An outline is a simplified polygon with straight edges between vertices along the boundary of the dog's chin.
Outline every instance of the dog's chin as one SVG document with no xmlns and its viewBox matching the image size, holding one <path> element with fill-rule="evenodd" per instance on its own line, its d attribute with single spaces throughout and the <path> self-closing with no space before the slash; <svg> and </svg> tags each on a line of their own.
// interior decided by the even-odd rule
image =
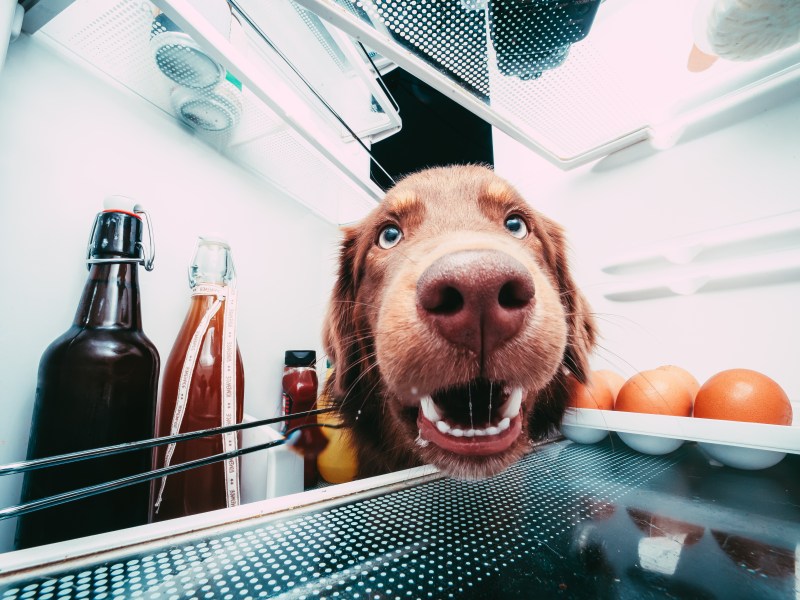
<svg viewBox="0 0 800 600">
<path fill-rule="evenodd" d="M 437 467 L 441 472 L 453 478 L 465 480 L 481 480 L 497 475 L 519 460 L 529 450 L 530 444 L 524 432 L 520 432 L 515 438 L 511 446 L 503 452 L 492 454 L 468 455 L 455 453 L 441 448 L 432 443 L 417 438 L 415 452 L 423 462 Z"/>
<path fill-rule="evenodd" d="M 479 379 L 435 391 L 420 398 L 418 405 L 406 406 L 401 415 L 408 443 L 422 462 L 433 465 L 450 476 L 462 479 L 482 479 L 498 474 L 522 457 L 529 447 L 525 426 L 523 401 L 526 394 L 523 388 L 509 384 Z"/>
</svg>

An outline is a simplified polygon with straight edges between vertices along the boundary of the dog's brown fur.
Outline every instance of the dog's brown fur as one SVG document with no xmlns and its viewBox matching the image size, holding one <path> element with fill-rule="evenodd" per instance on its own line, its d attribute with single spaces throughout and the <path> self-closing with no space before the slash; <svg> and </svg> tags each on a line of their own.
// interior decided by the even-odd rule
<svg viewBox="0 0 800 600">
<path fill-rule="evenodd" d="M 586 301 L 577 289 L 568 269 L 564 236 L 561 227 L 531 208 L 511 185 L 483 166 L 459 166 L 426 170 L 406 177 L 387 193 L 385 200 L 358 225 L 344 229 L 338 273 L 323 333 L 326 350 L 335 366 L 329 389 L 345 425 L 351 428 L 357 450 L 360 477 L 430 462 L 456 477 L 479 478 L 496 474 L 530 450 L 530 441 L 548 435 L 559 422 L 565 409 L 567 370 L 583 382 L 588 372 L 588 358 L 595 341 L 595 328 Z M 447 253 L 473 249 L 499 251 L 522 263 L 532 276 L 535 287 L 535 307 L 520 331 L 485 357 L 449 342 L 419 316 L 416 297 L 418 280 L 427 267 Z M 418 443 L 419 430 L 415 418 L 420 395 L 478 377 L 513 383 L 526 389 L 522 407 L 523 432 L 511 448 L 497 456 L 460 456 L 431 444 Z M 376 243 L 381 230 L 390 223 L 404 232 L 401 242 L 386 250 Z M 530 233 L 523 239 L 514 238 L 504 226 L 509 215 L 519 215 L 525 222 Z"/>
</svg>

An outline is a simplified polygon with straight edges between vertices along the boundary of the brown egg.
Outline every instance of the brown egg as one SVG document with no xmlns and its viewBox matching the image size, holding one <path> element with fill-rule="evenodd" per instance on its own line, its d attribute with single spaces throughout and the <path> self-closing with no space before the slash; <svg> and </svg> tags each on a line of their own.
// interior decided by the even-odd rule
<svg viewBox="0 0 800 600">
<path fill-rule="evenodd" d="M 616 399 L 620 389 L 625 384 L 625 379 L 622 375 L 610 370 L 598 370 L 593 372 L 595 377 L 601 377 L 604 379 L 610 390 L 614 399 Z"/>
<path fill-rule="evenodd" d="M 679 416 L 692 416 L 692 394 L 683 376 L 670 370 L 654 369 L 638 373 L 626 381 L 620 390 L 615 403 L 615 410 L 622 411 Z"/>
<path fill-rule="evenodd" d="M 695 401 L 694 416 L 700 418 L 741 421 L 781 425 L 791 425 L 793 416 L 791 403 L 786 393 L 774 380 L 759 372 L 747 369 L 730 369 L 716 374 L 706 381 L 699 390 Z"/>
<path fill-rule="evenodd" d="M 680 376 L 685 382 L 691 393 L 693 401 L 696 396 L 697 392 L 700 388 L 700 384 L 696 378 L 688 371 L 680 367 L 673 365 L 664 365 L 657 368 L 660 370 L 665 370 Z"/>
<path fill-rule="evenodd" d="M 569 394 L 568 406 L 574 408 L 587 408 L 605 410 L 613 410 L 614 398 L 604 379 L 596 376 L 592 373 L 587 384 L 583 384 L 576 379 L 573 375 L 569 375 L 567 383 Z"/>
</svg>

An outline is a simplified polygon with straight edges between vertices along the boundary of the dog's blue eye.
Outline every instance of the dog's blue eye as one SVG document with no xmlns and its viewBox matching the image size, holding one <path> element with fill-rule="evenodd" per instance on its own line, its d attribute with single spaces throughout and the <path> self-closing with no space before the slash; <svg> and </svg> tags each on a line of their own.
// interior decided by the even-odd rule
<svg viewBox="0 0 800 600">
<path fill-rule="evenodd" d="M 399 243 L 403 236 L 402 231 L 397 227 L 393 225 L 390 225 L 383 228 L 379 234 L 378 241 L 379 246 L 384 249 L 390 249 Z"/>
<path fill-rule="evenodd" d="M 515 237 L 519 239 L 526 237 L 528 230 L 525 221 L 519 216 L 514 215 L 506 218 L 505 223 L 506 229 Z"/>
</svg>

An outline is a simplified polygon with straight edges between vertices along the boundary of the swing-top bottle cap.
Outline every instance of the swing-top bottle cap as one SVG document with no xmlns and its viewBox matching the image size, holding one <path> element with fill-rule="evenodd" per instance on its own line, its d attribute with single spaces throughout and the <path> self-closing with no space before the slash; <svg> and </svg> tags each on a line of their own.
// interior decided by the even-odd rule
<svg viewBox="0 0 800 600">
<path fill-rule="evenodd" d="M 90 239 L 88 255 L 89 259 L 134 258 L 139 256 L 143 230 L 142 218 L 133 213 L 133 205 L 131 200 L 130 210 L 121 207 L 119 202 L 109 202 L 108 198 L 104 206 L 117 205 L 110 208 L 106 208 L 96 216 Z"/>
<path fill-rule="evenodd" d="M 155 246 L 152 221 L 143 207 L 127 196 L 114 195 L 104 198 L 104 209 L 96 215 L 90 235 L 86 254 L 87 268 L 94 264 L 113 263 L 121 263 L 142 264 L 147 271 L 152 271 L 154 264 Z M 145 228 L 148 234 L 149 257 L 142 242 Z"/>
<path fill-rule="evenodd" d="M 314 366 L 316 362 L 316 352 L 313 350 L 290 350 L 285 352 L 285 366 L 299 366 L 303 367 Z"/>
<path fill-rule="evenodd" d="M 235 272 L 230 247 L 226 239 L 222 236 L 215 234 L 208 234 L 199 236 L 193 261 L 189 269 L 189 280 L 192 287 L 200 283 L 210 283 L 222 285 L 231 284 L 235 277 Z"/>
</svg>

